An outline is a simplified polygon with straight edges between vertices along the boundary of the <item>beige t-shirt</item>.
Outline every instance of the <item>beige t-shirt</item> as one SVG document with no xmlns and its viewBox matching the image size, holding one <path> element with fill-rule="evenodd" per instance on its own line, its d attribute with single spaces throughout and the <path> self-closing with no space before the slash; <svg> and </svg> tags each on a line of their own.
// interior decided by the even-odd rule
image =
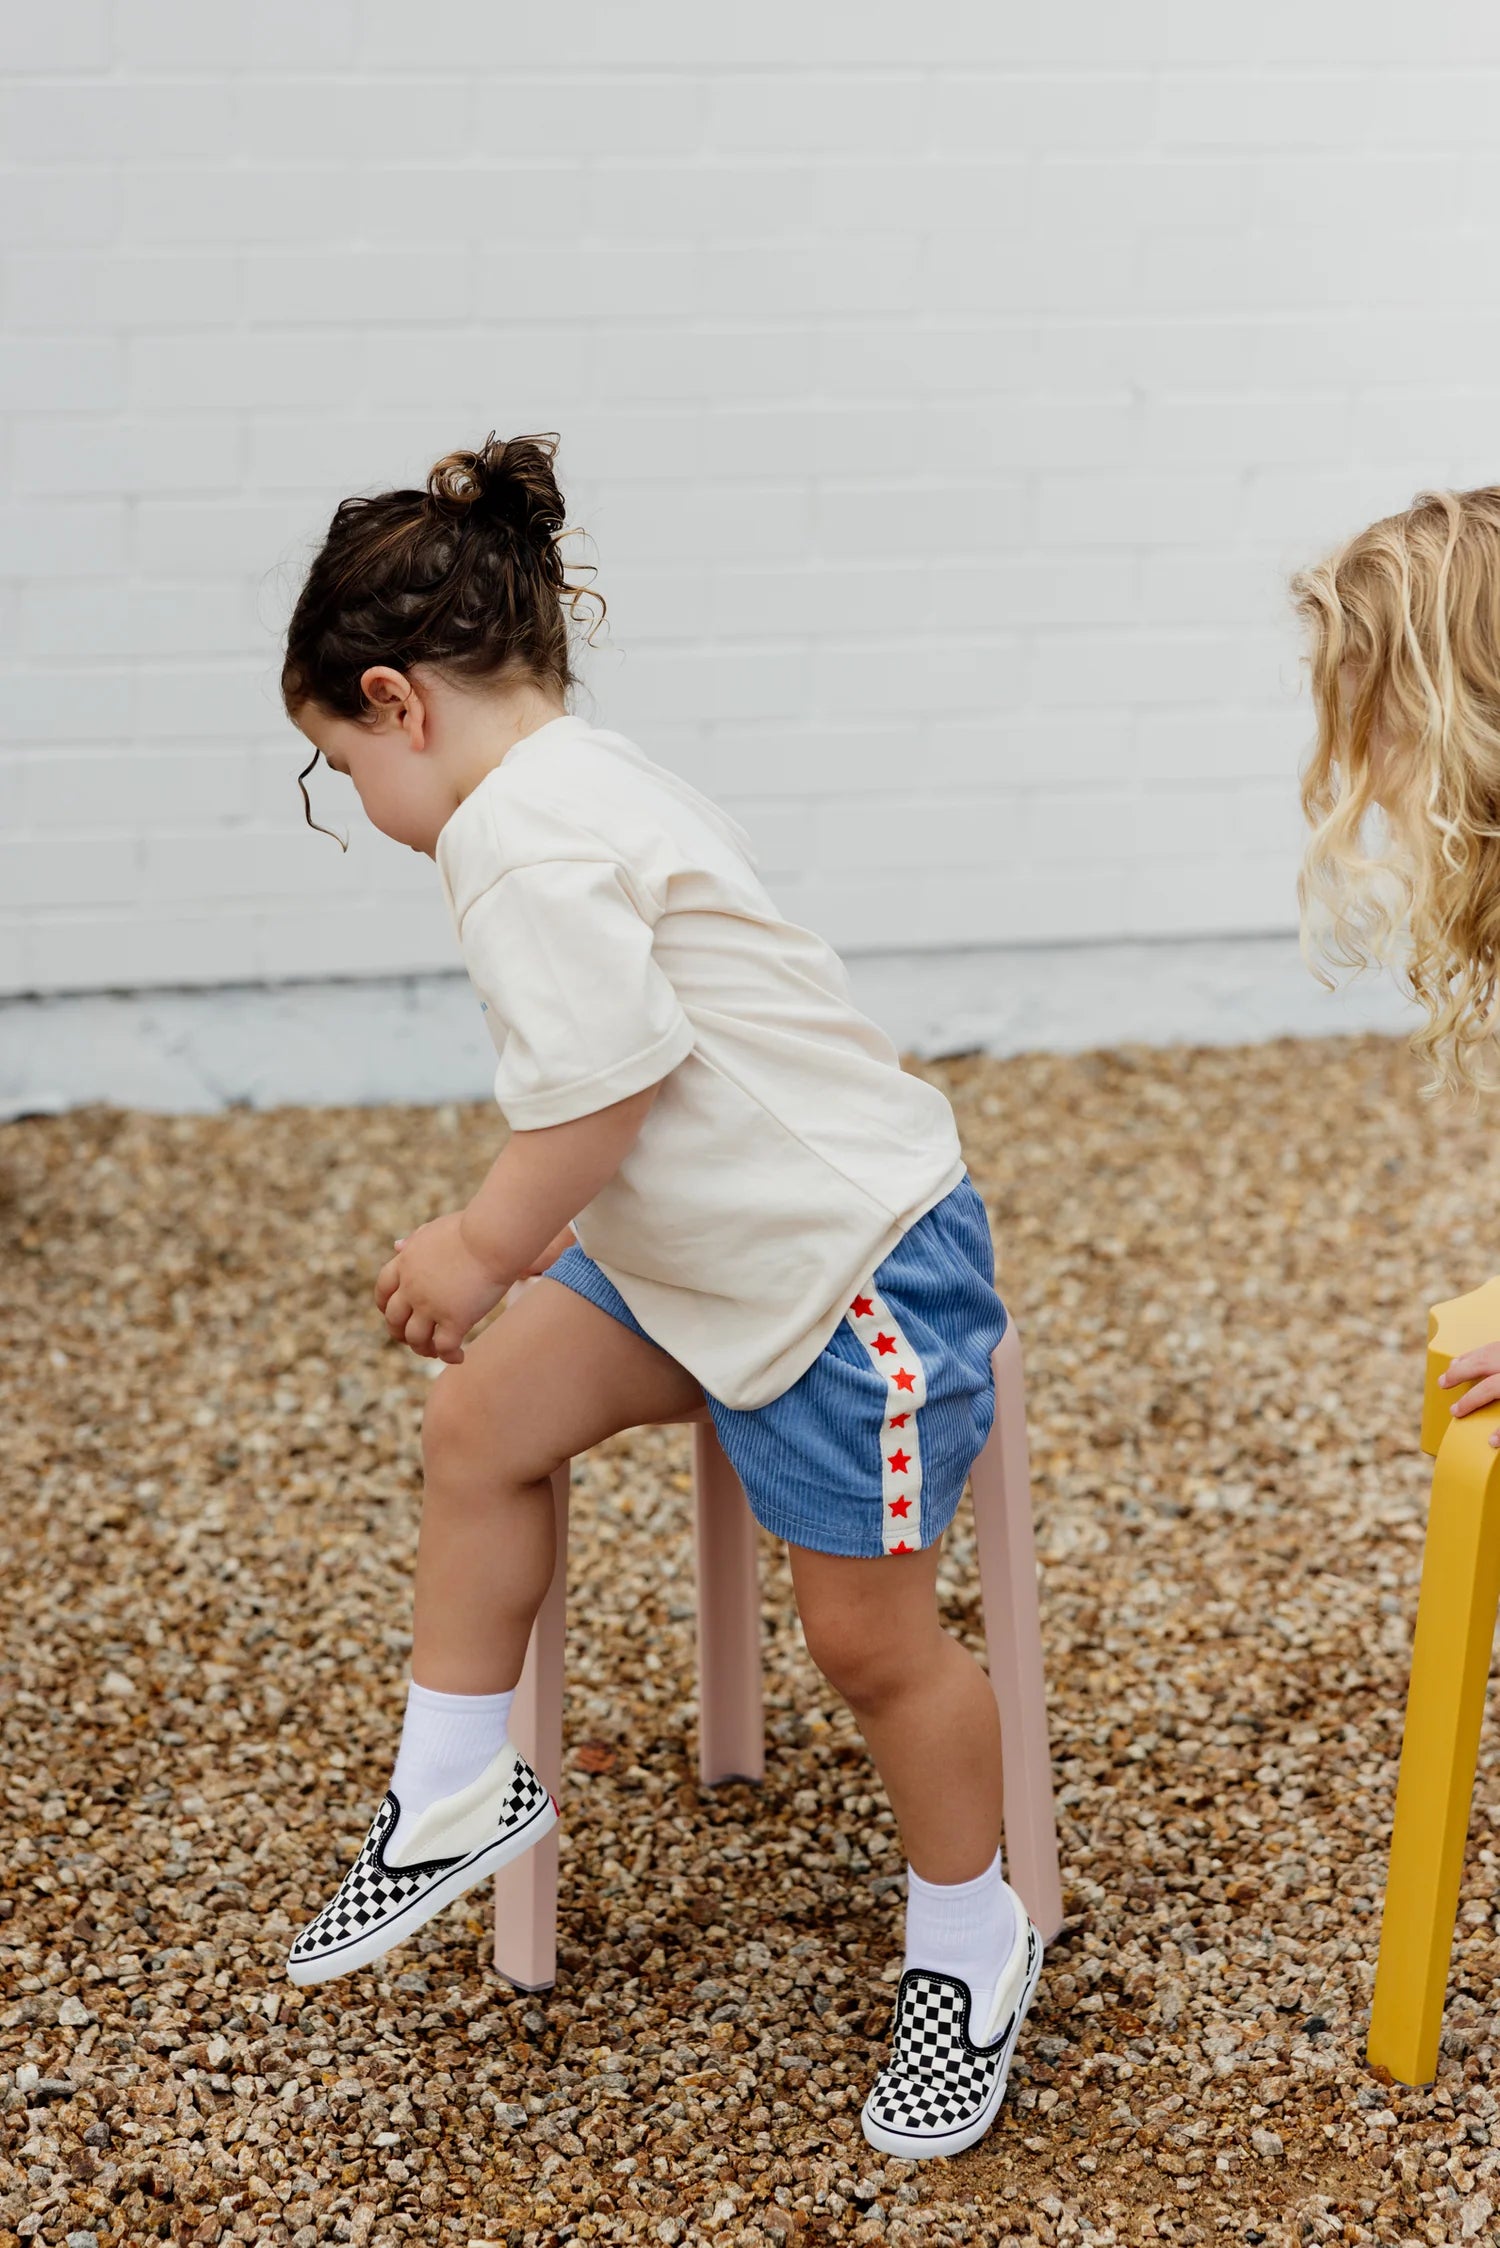
<svg viewBox="0 0 1500 2248">
<path fill-rule="evenodd" d="M 759 882 L 744 829 L 694 788 L 619 736 L 567 715 L 522 738 L 452 814 L 437 837 L 436 859 L 465 960 L 499 1056 L 494 1095 L 510 1126 L 523 1131 L 569 1121 L 665 1080 L 623 1165 L 574 1221 L 578 1237 L 648 1333 L 725 1405 L 754 1408 L 780 1395 L 812 1364 L 843 1316 L 851 1294 L 915 1221 L 964 1177 L 964 1162 L 951 1109 L 942 1091 L 903 1070 L 891 1039 L 852 1005 L 844 964 L 822 939 L 784 918 Z"/>
</svg>

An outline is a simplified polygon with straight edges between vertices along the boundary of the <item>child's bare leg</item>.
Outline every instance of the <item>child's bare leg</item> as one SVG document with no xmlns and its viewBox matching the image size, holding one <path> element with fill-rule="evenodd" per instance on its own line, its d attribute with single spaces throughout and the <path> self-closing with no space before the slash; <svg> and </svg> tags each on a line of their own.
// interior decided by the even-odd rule
<svg viewBox="0 0 1500 2248">
<path fill-rule="evenodd" d="M 556 1557 L 551 1475 L 558 1465 L 621 1429 L 690 1412 L 703 1404 L 701 1386 L 678 1362 L 567 1286 L 545 1279 L 528 1289 L 466 1349 L 465 1361 L 438 1376 L 427 1401 L 423 1430 L 425 1494 L 416 1573 L 412 1676 L 424 1688 L 454 1695 L 494 1695 L 517 1686 L 532 1625 L 552 1577 Z"/>
<path fill-rule="evenodd" d="M 940 1542 L 911 1554 L 849 1559 L 789 1545 L 794 1591 L 812 1660 L 849 1705 L 886 1788 L 910 1865 L 927 1883 L 958 1884 L 985 1873 L 1000 1846 L 1002 1822 L 1001 1738 L 993 1687 L 978 1660 L 944 1629 L 938 1612 L 935 1587 Z"/>
<path fill-rule="evenodd" d="M 508 1720 L 532 1625 L 556 1565 L 551 1473 L 564 1460 L 625 1426 L 695 1413 L 703 1401 L 698 1384 L 672 1358 L 560 1283 L 540 1278 L 434 1383 L 424 1421 L 426 1495 L 419 1551 L 412 1679 L 391 1784 L 356 1859 L 335 1894 L 296 1937 L 287 1964 L 293 1982 L 315 1983 L 375 1962 L 457 1897 L 543 1839 L 557 1819 L 546 1785 L 509 1744 Z"/>
</svg>

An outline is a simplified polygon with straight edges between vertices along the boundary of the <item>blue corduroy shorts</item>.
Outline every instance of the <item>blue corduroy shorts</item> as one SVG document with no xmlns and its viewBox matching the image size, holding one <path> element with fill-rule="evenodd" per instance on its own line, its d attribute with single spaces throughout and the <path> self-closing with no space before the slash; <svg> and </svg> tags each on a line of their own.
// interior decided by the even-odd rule
<svg viewBox="0 0 1500 2248">
<path fill-rule="evenodd" d="M 941 1201 L 915 1222 L 859 1289 L 817 1360 L 786 1391 L 760 1408 L 738 1409 L 706 1397 L 717 1433 L 759 1523 L 774 1536 L 829 1554 L 865 1558 L 932 1545 L 954 1516 L 970 1466 L 990 1433 L 996 1408 L 991 1357 L 1008 1318 L 994 1285 L 993 1247 L 983 1200 L 967 1174 Z M 613 1284 L 581 1247 L 574 1245 L 547 1269 L 547 1277 L 567 1285 L 639 1334 L 646 1334 Z"/>
</svg>

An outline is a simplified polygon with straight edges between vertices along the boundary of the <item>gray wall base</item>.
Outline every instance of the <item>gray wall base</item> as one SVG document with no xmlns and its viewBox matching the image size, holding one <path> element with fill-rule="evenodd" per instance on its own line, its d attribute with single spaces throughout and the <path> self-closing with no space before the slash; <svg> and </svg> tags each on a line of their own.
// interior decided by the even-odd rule
<svg viewBox="0 0 1500 2248">
<path fill-rule="evenodd" d="M 467 977 L 455 975 L 16 998 L 0 1002 L 0 1118 L 55 1112 L 90 1102 L 172 1112 L 212 1111 L 228 1106 L 416 1104 L 489 1098 L 494 1059 Z M 998 1055 L 1144 1044 L 1240 1044 L 1272 1037 L 1403 1031 L 1413 1014 L 1389 985 L 1367 978 L 1331 995 L 1313 981 L 1291 937 L 969 950 L 851 958 L 855 998 L 910 1054 L 930 1058 L 973 1048 Z"/>
</svg>

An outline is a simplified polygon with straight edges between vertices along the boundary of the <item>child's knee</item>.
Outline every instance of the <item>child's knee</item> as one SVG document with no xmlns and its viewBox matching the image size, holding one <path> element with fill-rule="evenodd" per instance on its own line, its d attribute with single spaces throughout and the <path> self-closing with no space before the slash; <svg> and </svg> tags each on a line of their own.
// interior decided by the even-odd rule
<svg viewBox="0 0 1500 2248">
<path fill-rule="evenodd" d="M 865 1617 L 845 1606 L 825 1617 L 803 1615 L 804 1636 L 814 1665 L 854 1711 L 875 1711 L 888 1704 L 910 1680 L 910 1651 L 893 1641 L 878 1616 Z"/>
<path fill-rule="evenodd" d="M 484 1459 L 494 1448 L 493 1406 L 463 1367 L 448 1367 L 434 1380 L 423 1409 L 422 1442 L 424 1465 L 429 1474 L 467 1467 Z"/>
<path fill-rule="evenodd" d="M 468 1364 L 446 1367 L 431 1384 L 423 1412 L 422 1447 L 425 1474 L 430 1478 L 481 1479 L 485 1485 L 532 1483 L 549 1476 L 560 1463 L 519 1386 L 494 1378 L 495 1369 Z"/>
<path fill-rule="evenodd" d="M 422 1447 L 424 1467 L 429 1476 L 449 1470 L 472 1457 L 477 1449 L 478 1430 L 470 1386 L 454 1379 L 459 1369 L 445 1369 L 434 1381 L 425 1401 L 422 1423 Z"/>
</svg>

